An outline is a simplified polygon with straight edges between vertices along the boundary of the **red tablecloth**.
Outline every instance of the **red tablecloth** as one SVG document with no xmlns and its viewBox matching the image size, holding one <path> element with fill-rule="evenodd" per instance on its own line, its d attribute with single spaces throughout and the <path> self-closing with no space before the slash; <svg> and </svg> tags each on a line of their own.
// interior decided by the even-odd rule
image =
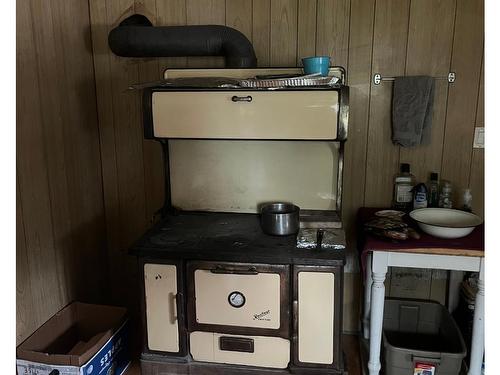
<svg viewBox="0 0 500 375">
<path fill-rule="evenodd" d="M 404 216 L 404 221 L 417 230 L 422 237 L 419 239 L 409 239 L 402 241 L 393 241 L 376 237 L 365 232 L 363 228 L 364 223 L 374 217 L 374 212 L 388 208 L 371 208 L 363 207 L 358 210 L 357 219 L 357 236 L 358 250 L 360 257 L 362 268 L 364 274 L 366 257 L 369 251 L 384 250 L 395 251 L 422 248 L 431 248 L 462 249 L 484 251 L 484 223 L 474 229 L 472 233 L 465 237 L 456 239 L 443 239 L 431 236 L 420 231 L 416 223 L 407 215 Z"/>
</svg>

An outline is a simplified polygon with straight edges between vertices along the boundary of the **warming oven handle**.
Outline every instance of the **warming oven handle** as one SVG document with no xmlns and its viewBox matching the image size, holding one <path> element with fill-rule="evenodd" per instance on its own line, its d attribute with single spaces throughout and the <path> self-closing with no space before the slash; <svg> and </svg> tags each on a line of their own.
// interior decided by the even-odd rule
<svg viewBox="0 0 500 375">
<path fill-rule="evenodd" d="M 252 96 L 249 95 L 245 96 L 238 96 L 234 95 L 236 96 L 232 96 L 231 100 L 234 102 L 251 102 L 253 100 Z"/>
<path fill-rule="evenodd" d="M 216 267 L 210 270 L 211 273 L 220 274 L 231 274 L 252 275 L 256 275 L 259 273 L 256 268 L 256 267 L 252 266 L 247 269 L 241 269 L 225 268 L 225 267 L 221 265 L 217 265 Z"/>
</svg>

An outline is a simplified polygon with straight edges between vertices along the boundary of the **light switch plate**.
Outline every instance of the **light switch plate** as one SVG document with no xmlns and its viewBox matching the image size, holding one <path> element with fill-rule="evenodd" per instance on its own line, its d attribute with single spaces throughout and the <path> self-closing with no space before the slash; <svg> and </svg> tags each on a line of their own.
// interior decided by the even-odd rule
<svg viewBox="0 0 500 375">
<path fill-rule="evenodd" d="M 475 130 L 474 138 L 474 142 L 473 147 L 476 148 L 484 148 L 484 127 L 476 127 Z"/>
</svg>

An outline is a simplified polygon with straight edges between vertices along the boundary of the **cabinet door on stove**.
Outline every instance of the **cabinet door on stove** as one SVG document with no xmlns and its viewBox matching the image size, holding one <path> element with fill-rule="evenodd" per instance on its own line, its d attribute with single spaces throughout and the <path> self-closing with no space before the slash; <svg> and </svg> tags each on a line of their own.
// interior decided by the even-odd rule
<svg viewBox="0 0 500 375">
<path fill-rule="evenodd" d="M 294 266 L 294 292 L 293 310 L 294 318 L 294 360 L 297 365 L 319 367 L 338 367 L 340 358 L 340 329 L 342 305 L 341 293 L 342 275 L 337 267 L 307 266 Z"/>
<path fill-rule="evenodd" d="M 150 350 L 176 353 L 180 351 L 179 338 L 179 329 L 177 305 L 177 296 L 178 292 L 177 279 L 178 270 L 175 264 L 160 264 L 144 263 L 144 279 L 145 309 L 147 332 L 147 345 Z"/>
</svg>

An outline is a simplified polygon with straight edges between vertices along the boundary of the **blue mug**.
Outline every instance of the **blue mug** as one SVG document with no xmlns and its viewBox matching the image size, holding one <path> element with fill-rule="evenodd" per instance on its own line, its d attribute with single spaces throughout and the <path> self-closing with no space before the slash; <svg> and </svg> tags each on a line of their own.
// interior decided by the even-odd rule
<svg viewBox="0 0 500 375">
<path fill-rule="evenodd" d="M 302 60 L 304 72 L 306 75 L 310 74 L 319 73 L 323 76 L 328 76 L 328 72 L 330 65 L 330 56 L 314 56 L 312 57 L 303 58 Z"/>
</svg>

